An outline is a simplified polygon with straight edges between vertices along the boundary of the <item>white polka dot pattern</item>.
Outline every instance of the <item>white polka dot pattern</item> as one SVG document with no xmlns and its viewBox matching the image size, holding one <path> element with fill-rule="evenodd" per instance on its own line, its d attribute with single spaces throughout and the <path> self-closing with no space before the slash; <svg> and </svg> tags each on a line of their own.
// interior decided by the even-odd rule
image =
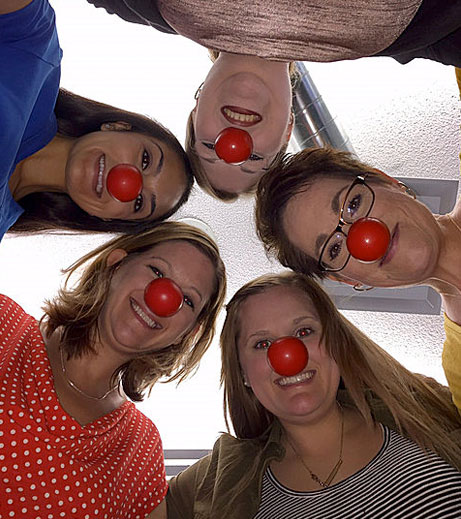
<svg viewBox="0 0 461 519">
<path fill-rule="evenodd" d="M 10 299 L 0 295 L 0 519 L 70 519 L 144 519 L 163 499 L 167 490 L 161 440 L 156 426 L 129 401 L 111 413 L 83 427 L 61 408 L 54 388 L 52 372 L 37 322 Z"/>
</svg>

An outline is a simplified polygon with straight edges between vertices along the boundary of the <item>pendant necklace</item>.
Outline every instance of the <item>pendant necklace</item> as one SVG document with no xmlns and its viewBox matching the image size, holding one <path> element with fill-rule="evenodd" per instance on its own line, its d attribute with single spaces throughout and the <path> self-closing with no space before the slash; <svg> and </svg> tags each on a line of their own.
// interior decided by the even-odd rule
<svg viewBox="0 0 461 519">
<path fill-rule="evenodd" d="M 343 463 L 342 454 L 343 450 L 344 428 L 344 412 L 340 406 L 341 416 L 341 422 L 340 445 L 339 458 L 337 462 L 325 480 L 320 479 L 318 475 L 312 472 L 301 456 L 299 454 L 292 443 L 287 435 L 287 440 L 293 451 L 302 464 L 309 474 L 312 480 L 319 484 L 321 487 L 325 488 L 329 487 L 334 479 Z"/>
</svg>

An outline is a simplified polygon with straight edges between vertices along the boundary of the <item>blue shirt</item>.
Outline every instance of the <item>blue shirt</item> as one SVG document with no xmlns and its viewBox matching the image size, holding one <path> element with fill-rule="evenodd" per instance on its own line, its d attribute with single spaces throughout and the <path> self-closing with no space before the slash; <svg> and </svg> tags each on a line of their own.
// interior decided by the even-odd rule
<svg viewBox="0 0 461 519">
<path fill-rule="evenodd" d="M 54 12 L 47 0 L 33 0 L 29 5 L 18 11 L 0 16 L 0 240 L 11 225 L 16 221 L 24 210 L 15 202 L 8 187 L 8 182 L 18 162 L 40 150 L 55 136 L 57 129 L 56 119 L 53 112 L 59 88 L 61 52 L 57 35 Z"/>
</svg>

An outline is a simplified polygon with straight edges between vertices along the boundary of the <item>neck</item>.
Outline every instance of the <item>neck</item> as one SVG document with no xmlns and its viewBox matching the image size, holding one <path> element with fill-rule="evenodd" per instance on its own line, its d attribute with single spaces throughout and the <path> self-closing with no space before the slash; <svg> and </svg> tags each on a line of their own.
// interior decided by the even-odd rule
<svg viewBox="0 0 461 519">
<path fill-rule="evenodd" d="M 243 72 L 245 71 L 252 72 L 283 73 L 288 74 L 289 62 L 274 61 L 261 58 L 254 56 L 221 52 L 214 65 L 219 67 L 224 66 L 230 75 L 231 72 Z"/>
<path fill-rule="evenodd" d="M 331 453 L 337 453 L 340 440 L 341 422 L 343 418 L 345 429 L 347 423 L 350 419 L 348 411 L 341 411 L 339 407 L 335 402 L 330 409 L 321 416 L 311 421 L 300 423 L 293 423 L 281 422 L 289 439 L 288 447 L 292 443 L 297 452 L 300 456 L 312 459 L 326 457 Z M 341 416 L 344 412 L 344 417 Z"/>
<path fill-rule="evenodd" d="M 65 174 L 67 161 L 71 147 L 73 146 L 74 139 L 56 135 L 49 144 L 31 156 L 20 162 L 15 169 L 9 181 L 9 188 L 15 200 L 17 201 L 31 193 L 48 191 L 57 192 L 66 192 Z"/>
<path fill-rule="evenodd" d="M 428 280 L 428 284 L 442 294 L 457 295 L 461 296 L 461 270 L 460 266 L 461 248 L 461 212 L 456 210 L 446 215 L 438 215 L 437 220 L 441 234 L 441 240 L 440 251 L 436 267 Z"/>
</svg>

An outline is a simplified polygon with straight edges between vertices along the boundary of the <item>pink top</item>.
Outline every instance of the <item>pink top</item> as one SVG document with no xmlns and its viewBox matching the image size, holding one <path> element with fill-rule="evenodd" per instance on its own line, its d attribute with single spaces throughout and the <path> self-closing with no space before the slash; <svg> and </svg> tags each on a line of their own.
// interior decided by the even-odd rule
<svg viewBox="0 0 461 519">
<path fill-rule="evenodd" d="M 156 426 L 130 402 L 126 402 L 109 414 L 83 427 L 62 409 L 53 385 L 53 376 L 44 343 L 36 320 L 10 299 L 0 295 L 0 518 L 55 519 L 65 518 L 82 519 L 144 519 L 163 499 L 167 490 L 161 440 Z"/>
</svg>

